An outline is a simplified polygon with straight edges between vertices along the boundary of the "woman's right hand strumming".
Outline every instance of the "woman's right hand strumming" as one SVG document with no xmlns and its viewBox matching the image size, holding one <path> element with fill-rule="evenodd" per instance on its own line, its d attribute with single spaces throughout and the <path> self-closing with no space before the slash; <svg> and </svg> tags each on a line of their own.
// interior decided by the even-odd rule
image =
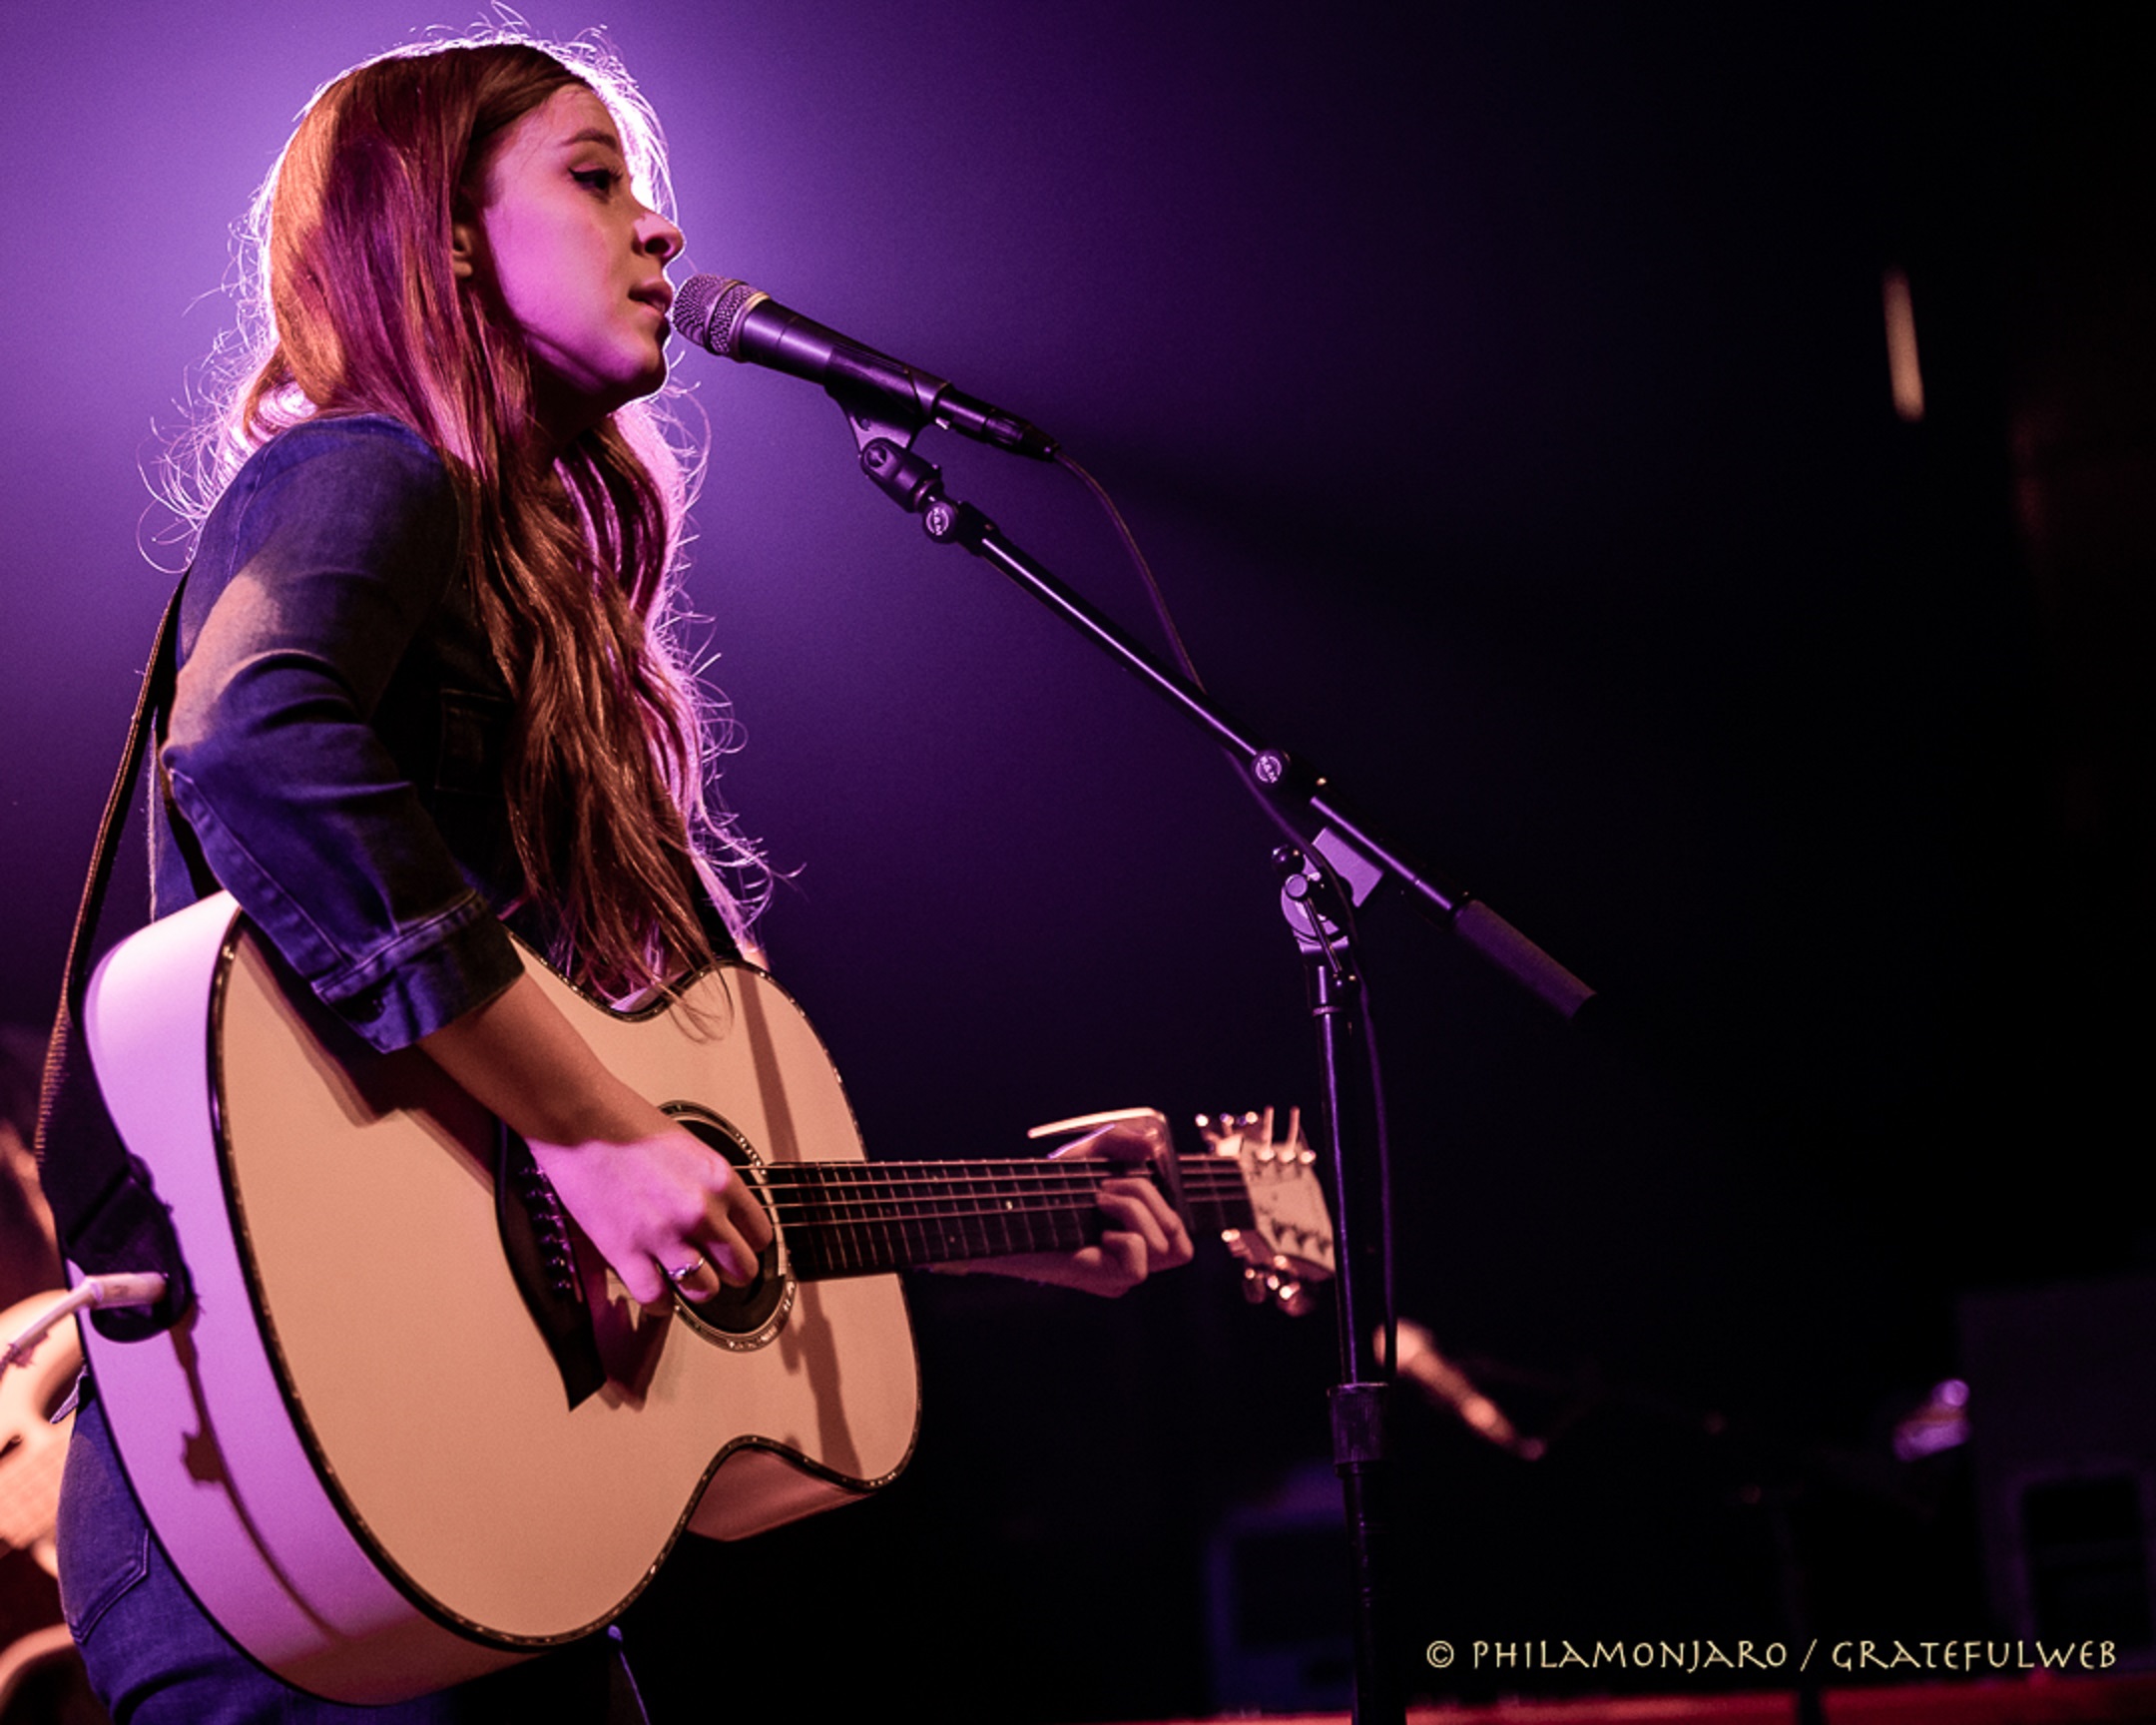
<svg viewBox="0 0 2156 1725">
<path fill-rule="evenodd" d="M 693 1300 L 754 1279 L 757 1259 L 774 1236 L 761 1204 L 723 1158 L 610 1073 L 528 974 L 500 995 L 423 1039 L 421 1046 L 454 1080 L 522 1137 L 560 1198 L 634 1299 L 650 1306 L 664 1300 L 670 1282 Z"/>
</svg>

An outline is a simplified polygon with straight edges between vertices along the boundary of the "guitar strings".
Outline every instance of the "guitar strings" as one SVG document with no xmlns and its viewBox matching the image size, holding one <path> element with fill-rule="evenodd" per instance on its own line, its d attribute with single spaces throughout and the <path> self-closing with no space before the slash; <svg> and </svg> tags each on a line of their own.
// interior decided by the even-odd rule
<svg viewBox="0 0 2156 1725">
<path fill-rule="evenodd" d="M 834 1176 L 826 1170 L 763 1168 L 761 1178 L 776 1206 L 835 1208 L 916 1201 L 920 1194 L 957 1200 L 970 1196 L 1015 1203 L 1091 1200 L 1102 1178 L 1135 1171 L 1108 1164 L 1100 1173 L 1039 1174 L 1017 1179 L 971 1174 L 959 1176 L 907 1172 L 894 1176 L 872 1171 L 876 1165 L 840 1165 L 848 1171 Z M 1216 1202 L 1246 1193 L 1242 1179 L 1186 1181 L 1186 1192 Z"/>
<path fill-rule="evenodd" d="M 1092 1204 L 1101 1178 L 1143 1171 L 1143 1166 L 1103 1163 L 1096 1169 L 1047 1170 L 1038 1162 L 1013 1164 L 1017 1177 L 933 1171 L 935 1164 L 772 1165 L 759 1170 L 775 1210 L 805 1213 L 879 1209 L 942 1199 L 951 1206 L 974 1200 L 974 1209 L 958 1213 L 990 1215 L 1013 1210 L 1033 1211 Z M 1186 1194 L 1216 1204 L 1247 1191 L 1241 1176 L 1231 1179 L 1186 1179 Z"/>
<path fill-rule="evenodd" d="M 1088 1241 L 1088 1225 L 1101 1220 L 1095 1200 L 1098 1180 L 1104 1174 L 1136 1171 L 1144 1166 L 1096 1160 L 1049 1164 L 1032 1159 L 1002 1163 L 1003 1175 L 981 1173 L 982 1163 L 772 1165 L 764 1175 L 783 1175 L 769 1199 L 777 1223 L 793 1232 L 796 1257 L 828 1268 L 891 1269 L 929 1247 L 954 1259 L 1027 1249 L 1066 1248 Z M 1223 1159 L 1191 1158 L 1185 1185 L 1200 1227 L 1232 1224 L 1237 1217 L 1224 1200 L 1248 1198 L 1240 1166 Z M 1044 1236 L 1041 1221 L 1056 1225 Z"/>
<path fill-rule="evenodd" d="M 980 1192 L 1019 1195 L 1037 1192 L 1070 1195 L 1095 1192 L 1103 1178 L 1119 1177 L 1114 1175 L 1065 1181 L 1005 1182 L 988 1179 L 953 1181 L 924 1178 L 888 1180 L 871 1178 L 833 1181 L 814 1179 L 766 1182 L 773 1190 L 789 1194 L 817 1193 L 838 1200 L 865 1193 L 896 1197 L 921 1192 Z M 1217 1196 L 1246 1191 L 1241 1184 L 1190 1183 L 1185 1190 L 1201 1190 Z"/>
<path fill-rule="evenodd" d="M 812 1186 L 797 1187 L 789 1194 L 772 1193 L 768 1201 L 775 1213 L 790 1215 L 899 1219 L 904 1214 L 968 1214 L 1025 1213 L 1070 1208 L 1090 1209 L 1096 1205 L 1097 1188 L 1091 1181 L 1062 1187 L 1001 1191 L 989 1183 L 969 1182 L 965 1189 L 912 1189 L 864 1190 L 860 1188 L 818 1189 Z M 1186 1193 L 1192 1200 L 1213 1209 L 1229 1209 L 1230 1201 L 1243 1195 L 1240 1188 Z"/>
<path fill-rule="evenodd" d="M 999 1202 L 968 1202 L 959 1194 L 940 1202 L 934 1199 L 908 1201 L 902 1210 L 892 1208 L 898 1200 L 871 1196 L 825 1202 L 808 1198 L 771 1203 L 770 1208 L 783 1220 L 799 1218 L 812 1221 L 897 1223 L 911 1216 L 980 1216 L 1045 1214 L 1066 1211 L 1082 1213 L 1097 1208 L 1091 1191 L 1059 1198 L 1049 1195 Z M 1224 1211 L 1227 1207 L 1216 1202 L 1206 1208 Z"/>
<path fill-rule="evenodd" d="M 1086 1239 L 1089 1226 L 1100 1222 L 1096 1189 L 1103 1178 L 1144 1173 L 1149 1164 L 1100 1158 L 1014 1158 L 988 1161 L 789 1164 L 761 1164 L 756 1172 L 776 1223 L 793 1234 L 795 1255 L 833 1268 L 889 1268 L 925 1249 L 960 1257 L 1042 1247 L 1064 1248 Z M 1241 1158 L 1179 1156 L 1186 1194 L 1200 1227 L 1234 1225 L 1250 1194 Z"/>
<path fill-rule="evenodd" d="M 888 1183 L 894 1185 L 977 1185 L 1001 1182 L 1029 1185 L 1078 1187 L 1096 1185 L 1101 1178 L 1144 1173 L 1150 1165 L 1144 1162 L 1124 1163 L 1103 1158 L 1050 1163 L 1036 1159 L 1001 1162 L 915 1162 L 766 1163 L 754 1171 L 761 1179 L 783 1185 Z M 1186 1187 L 1196 1183 L 1231 1191 L 1247 1184 L 1239 1164 L 1215 1164 L 1211 1159 L 1186 1159 L 1182 1171 Z"/>
</svg>

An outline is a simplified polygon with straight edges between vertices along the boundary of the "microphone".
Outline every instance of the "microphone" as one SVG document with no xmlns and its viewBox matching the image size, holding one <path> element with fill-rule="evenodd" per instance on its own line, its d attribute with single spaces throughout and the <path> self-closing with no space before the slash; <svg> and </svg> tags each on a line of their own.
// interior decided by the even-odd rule
<svg viewBox="0 0 2156 1725">
<path fill-rule="evenodd" d="M 1488 1399 L 1460 1369 L 1438 1351 L 1431 1333 L 1420 1325 L 1402 1318 L 1396 1321 L 1398 1340 L 1397 1374 L 1420 1391 L 1434 1404 L 1446 1408 L 1478 1436 L 1525 1460 L 1539 1459 L 1547 1447 L 1541 1439 L 1522 1437 L 1496 1405 Z M 1376 1335 L 1377 1353 L 1383 1352 L 1383 1331 Z"/>
<path fill-rule="evenodd" d="M 720 356 L 768 367 L 819 384 L 844 406 L 848 396 L 870 395 L 910 417 L 933 422 L 967 437 L 1041 460 L 1054 459 L 1057 441 L 1026 421 L 954 388 L 948 381 L 890 357 L 798 314 L 746 283 L 700 274 L 683 284 L 673 302 L 672 323 L 680 335 Z"/>
</svg>

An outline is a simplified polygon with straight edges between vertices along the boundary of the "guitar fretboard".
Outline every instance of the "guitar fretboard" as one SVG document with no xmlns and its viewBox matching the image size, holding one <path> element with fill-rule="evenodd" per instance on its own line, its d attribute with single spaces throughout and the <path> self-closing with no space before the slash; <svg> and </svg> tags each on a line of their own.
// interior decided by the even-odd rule
<svg viewBox="0 0 2156 1725">
<path fill-rule="evenodd" d="M 1077 1249 L 1098 1240 L 1107 1224 L 1095 1200 L 1099 1182 L 1113 1176 L 1153 1176 L 1150 1168 L 1098 1158 L 956 1162 L 772 1164 L 762 1170 L 767 1193 L 785 1237 L 793 1273 L 804 1280 L 868 1275 L 935 1264 Z M 1241 1164 L 1231 1157 L 1195 1155 L 1178 1158 L 1190 1223 L 1204 1229 L 1250 1228 L 1255 1221 Z"/>
</svg>

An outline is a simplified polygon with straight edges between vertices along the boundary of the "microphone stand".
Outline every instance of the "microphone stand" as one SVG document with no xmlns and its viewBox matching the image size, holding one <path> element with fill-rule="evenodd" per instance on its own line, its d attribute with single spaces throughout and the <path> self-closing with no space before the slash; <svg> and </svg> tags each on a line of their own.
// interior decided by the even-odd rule
<svg viewBox="0 0 2156 1725">
<path fill-rule="evenodd" d="M 887 399 L 837 384 L 827 390 L 846 413 L 864 473 L 901 508 L 919 515 L 930 539 L 963 548 L 996 568 L 1141 678 L 1222 746 L 1298 843 L 1276 849 L 1284 914 L 1305 965 L 1317 1035 L 1334 1184 L 1341 1381 L 1331 1392 L 1334 1462 L 1341 1481 L 1352 1563 L 1355 1725 L 1401 1725 L 1405 1697 L 1390 1578 L 1391 1474 L 1386 1431 L 1394 1332 L 1379 1147 L 1365 1126 L 1383 1119 L 1373 1060 L 1354 1058 L 1367 1036 L 1367 998 L 1352 944 L 1352 911 L 1383 885 L 1405 893 L 1426 917 L 1457 936 L 1568 1020 L 1592 997 L 1593 990 L 1474 897 L 1407 860 L 1335 802 L 1326 779 L 1286 750 L 1256 743 L 1200 691 L 1167 670 L 1002 533 L 983 512 L 944 493 L 940 470 L 910 447 L 928 418 L 895 410 Z"/>
</svg>

